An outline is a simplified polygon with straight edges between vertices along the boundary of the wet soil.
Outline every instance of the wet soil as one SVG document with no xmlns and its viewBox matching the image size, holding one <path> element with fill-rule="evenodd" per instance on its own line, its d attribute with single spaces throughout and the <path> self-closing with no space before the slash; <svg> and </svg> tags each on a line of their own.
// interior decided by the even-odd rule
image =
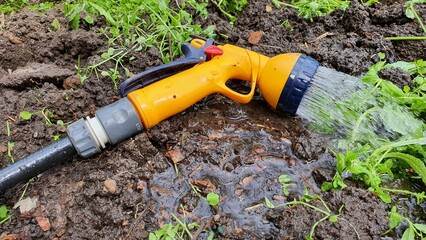
<svg viewBox="0 0 426 240">
<path fill-rule="evenodd" d="M 28 185 L 25 196 L 38 197 L 37 208 L 23 215 L 15 210 L 10 221 L 0 225 L 0 237 L 18 233 L 22 238 L 73 239 L 143 239 L 172 219 L 172 213 L 189 222 L 198 222 L 204 230 L 197 237 L 201 239 L 207 238 L 210 229 L 220 239 L 303 239 L 314 223 L 324 216 L 303 206 L 288 208 L 268 209 L 264 203 L 265 196 L 278 204 L 301 196 L 305 187 L 313 194 L 321 194 L 333 213 L 338 214 L 341 207 L 341 218 L 337 223 L 325 222 L 319 224 L 314 234 L 315 239 L 380 239 L 387 228 L 387 207 L 375 195 L 355 185 L 343 191 L 330 193 L 321 193 L 319 186 L 334 175 L 334 160 L 325 150 L 327 139 L 317 134 L 309 132 L 301 119 L 288 117 L 275 113 L 258 97 L 247 105 L 238 104 L 219 95 L 206 98 L 189 109 L 118 145 L 108 147 L 106 151 L 90 159 L 75 158 L 71 161 L 41 174 Z M 6 17 L 0 35 L 0 151 L 9 143 L 14 142 L 13 157 L 17 160 L 52 142 L 56 135 L 64 136 L 64 127 L 55 124 L 59 119 L 66 123 L 93 114 L 97 108 L 116 101 L 119 97 L 111 80 L 90 78 L 82 87 L 75 81 L 76 67 L 79 58 L 82 66 L 97 58 L 107 47 L 107 41 L 89 29 L 73 31 L 63 27 L 57 31 L 51 29 L 51 23 L 56 17 L 64 27 L 67 23 L 59 10 L 51 10 L 43 14 L 26 10 Z M 234 44 L 271 56 L 286 52 L 301 52 L 316 58 L 324 65 L 355 76 L 361 75 L 372 64 L 378 60 L 376 53 L 385 52 L 390 62 L 399 60 L 412 61 L 426 56 L 426 42 L 414 41 L 391 42 L 384 38 L 390 36 L 423 35 L 417 22 L 405 17 L 402 2 L 392 2 L 366 7 L 354 0 L 347 11 L 337 11 L 326 17 L 316 19 L 312 22 L 301 19 L 294 10 L 285 8 L 266 11 L 267 1 L 251 1 L 232 28 L 226 19 L 212 4 L 208 19 L 196 19 L 205 27 L 215 23 L 219 35 L 218 42 Z M 134 74 L 161 63 L 159 53 L 153 50 L 136 53 L 136 60 L 126 64 Z M 13 207 L 26 187 L 22 183 L 0 196 L 0 203 Z M 283 173 L 292 177 L 289 197 L 284 197 L 278 179 Z M 212 208 L 202 197 L 211 191 L 219 193 L 221 201 L 217 208 Z M 264 31 L 263 36 L 258 44 L 248 44 L 249 35 L 255 31 Z M 411 80 L 407 75 L 396 76 L 388 72 L 399 85 L 409 84 Z M 6 167 L 11 161 L 6 151 L 0 152 L 0 167 Z M 34 113 L 30 121 L 20 120 L 19 113 L 24 110 Z M 172 153 L 180 153 L 183 160 L 174 165 L 171 160 Z M 417 8 L 420 16 L 426 16 L 426 6 Z M 42 229 L 41 219 L 48 219 L 50 227 Z M 7 120 L 10 125 L 10 137 L 6 128 Z M 417 221 L 426 221 L 420 214 Z"/>
</svg>

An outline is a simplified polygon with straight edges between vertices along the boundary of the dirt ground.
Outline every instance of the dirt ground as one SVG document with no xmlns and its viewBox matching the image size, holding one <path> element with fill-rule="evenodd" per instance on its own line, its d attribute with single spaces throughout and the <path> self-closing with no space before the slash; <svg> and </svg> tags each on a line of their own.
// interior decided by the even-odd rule
<svg viewBox="0 0 426 240">
<path fill-rule="evenodd" d="M 42 174 L 29 184 L 25 196 L 38 198 L 36 209 L 28 214 L 21 214 L 15 210 L 11 219 L 0 226 L 0 237 L 15 233 L 22 239 L 144 239 L 152 232 L 171 220 L 173 213 L 181 219 L 185 216 L 188 222 L 198 222 L 205 231 L 197 233 L 197 238 L 205 239 L 212 230 L 218 239 L 303 239 L 309 232 L 313 224 L 323 216 L 319 213 L 301 206 L 286 208 L 268 209 L 264 203 L 264 196 L 278 203 L 302 196 L 304 187 L 312 193 L 321 194 L 335 215 L 344 204 L 340 220 L 335 223 L 326 221 L 318 225 L 314 239 L 383 239 L 382 233 L 387 230 L 389 207 L 382 203 L 377 196 L 357 185 L 339 192 L 321 193 L 319 186 L 334 175 L 334 160 L 325 150 L 327 139 L 309 131 L 301 119 L 283 116 L 274 112 L 258 97 L 247 105 L 238 104 L 219 95 L 206 98 L 181 114 L 175 116 L 140 134 L 89 159 L 76 158 Z M 64 127 L 46 124 L 42 112 L 52 112 L 51 121 L 61 120 L 66 123 L 93 114 L 96 109 L 120 99 L 111 80 L 90 78 L 83 86 L 76 85 L 75 77 L 78 58 L 83 66 L 100 55 L 107 48 L 107 41 L 92 31 L 84 30 L 71 31 L 63 27 L 57 31 L 52 31 L 50 24 L 56 17 L 64 27 L 67 23 L 60 10 L 51 10 L 43 14 L 26 10 L 5 17 L 0 40 L 0 150 L 7 146 L 8 141 L 14 142 L 13 156 L 17 160 L 52 142 L 55 135 L 64 136 Z M 227 40 L 220 36 L 217 42 L 233 44 L 271 56 L 286 52 L 301 52 L 316 58 L 321 64 L 358 77 L 378 60 L 377 53 L 384 52 L 390 62 L 400 60 L 411 61 L 426 57 L 426 41 L 409 41 L 391 42 L 384 38 L 390 36 L 418 36 L 423 34 L 417 22 L 405 17 L 402 1 L 385 1 L 372 7 L 365 7 L 353 0 L 348 11 L 337 11 L 326 17 L 316 19 L 312 22 L 301 19 L 293 9 L 284 8 L 265 11 L 269 1 L 251 1 L 232 27 L 214 6 L 209 7 L 209 18 L 195 18 L 204 27 L 215 23 L 217 33 L 227 35 Z M 135 74 L 161 63 L 158 51 L 135 52 L 136 60 L 126 64 Z M 0 203 L 12 207 L 24 192 L 25 184 L 20 184 L 0 197 Z M 216 210 L 195 193 L 190 185 L 200 187 L 203 197 L 213 189 L 222 197 Z M 277 178 L 283 174 L 290 175 L 293 182 L 288 199 L 284 198 Z M 264 35 L 258 44 L 253 45 L 246 41 L 253 31 L 263 31 Z M 172 150 L 180 152 L 184 159 L 176 165 L 177 172 L 167 153 Z M 393 75 L 391 80 L 401 84 L 409 84 L 410 78 L 405 75 Z M 0 168 L 10 164 L 10 159 L 5 151 L 0 152 Z M 20 120 L 19 113 L 24 110 L 34 113 L 30 121 Z M 419 208 L 418 221 L 426 221 L 424 206 Z M 417 9 L 420 16 L 426 16 L 426 5 Z M 6 121 L 10 123 L 11 137 L 7 136 Z M 39 223 L 48 221 L 49 227 L 43 230 Z M 288 19 L 289 25 L 281 24 Z"/>
</svg>

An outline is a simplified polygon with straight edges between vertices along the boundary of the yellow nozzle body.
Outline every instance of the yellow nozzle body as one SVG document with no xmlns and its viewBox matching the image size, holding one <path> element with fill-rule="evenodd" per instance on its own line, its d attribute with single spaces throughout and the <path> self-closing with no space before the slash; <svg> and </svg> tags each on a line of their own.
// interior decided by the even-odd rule
<svg viewBox="0 0 426 240">
<path fill-rule="evenodd" d="M 289 53 L 270 58 L 255 52 L 231 45 L 217 46 L 223 51 L 222 55 L 216 56 L 205 62 L 200 63 L 189 69 L 161 80 L 146 87 L 130 92 L 127 96 L 134 106 L 145 128 L 150 128 L 161 121 L 186 109 L 198 101 L 207 96 L 216 93 L 222 94 L 240 103 L 246 103 L 250 101 L 254 93 L 257 83 L 262 94 L 269 104 L 275 109 L 283 112 L 282 102 L 288 99 L 287 95 L 283 97 L 284 89 L 294 88 L 292 86 L 286 87 L 288 81 L 294 72 L 294 68 L 300 60 L 301 54 L 297 54 Z M 226 86 L 226 82 L 231 79 L 236 79 L 250 82 L 251 86 L 251 91 L 247 94 L 242 94 L 235 91 Z M 203 42 L 198 39 L 196 41 L 192 40 L 191 45 L 200 48 Z"/>
<path fill-rule="evenodd" d="M 145 128 L 149 128 L 161 121 L 186 109 L 198 101 L 207 96 L 216 93 L 220 93 L 240 103 L 246 103 L 250 101 L 254 93 L 258 76 L 269 58 L 260 54 L 241 48 L 231 45 L 217 46 L 223 50 L 223 54 L 219 56 L 215 56 L 210 60 L 199 64 L 187 70 L 161 80 L 144 88 L 139 89 L 128 94 L 128 98 L 133 104 L 140 116 Z M 237 79 L 250 82 L 251 86 L 251 91 L 247 94 L 242 94 L 235 91 L 226 86 L 226 82 L 231 79 Z"/>
</svg>

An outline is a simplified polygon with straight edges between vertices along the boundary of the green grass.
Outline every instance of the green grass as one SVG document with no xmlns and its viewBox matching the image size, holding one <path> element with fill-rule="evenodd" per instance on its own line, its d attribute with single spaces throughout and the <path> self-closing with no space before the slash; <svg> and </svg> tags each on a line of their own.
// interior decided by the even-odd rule
<svg viewBox="0 0 426 240">
<path fill-rule="evenodd" d="M 163 62 L 168 62 L 173 60 L 177 56 L 182 54 L 180 48 L 181 44 L 190 40 L 192 35 L 197 35 L 209 38 L 214 37 L 214 25 L 203 29 L 200 25 L 194 23 L 193 14 L 203 18 L 207 17 L 206 7 L 207 3 L 202 1 L 186 0 L 177 5 L 168 0 L 152 0 L 148 1 L 144 0 L 123 0 L 115 1 L 109 0 L 105 1 L 95 0 L 77 0 L 79 1 L 66 2 L 63 6 L 64 13 L 67 18 L 72 29 L 77 29 L 85 25 L 90 27 L 95 25 L 102 21 L 106 21 L 106 26 L 99 29 L 99 33 L 105 36 L 108 40 L 108 50 L 103 54 L 101 61 L 85 67 L 78 66 L 78 71 L 82 83 L 94 73 L 98 77 L 102 76 L 110 78 L 113 82 L 115 88 L 117 88 L 117 84 L 123 77 L 128 77 L 130 73 L 123 62 L 134 60 L 131 52 L 143 51 L 155 46 L 159 51 Z"/>
<path fill-rule="evenodd" d="M 313 21 L 313 17 L 321 17 L 325 16 L 338 9 L 346 10 L 349 7 L 350 1 L 340 0 L 316 0 L 312 1 L 304 0 L 293 0 L 289 3 L 277 0 L 272 0 L 273 5 L 278 8 L 284 6 L 296 9 L 299 15 L 304 18 Z"/>
</svg>

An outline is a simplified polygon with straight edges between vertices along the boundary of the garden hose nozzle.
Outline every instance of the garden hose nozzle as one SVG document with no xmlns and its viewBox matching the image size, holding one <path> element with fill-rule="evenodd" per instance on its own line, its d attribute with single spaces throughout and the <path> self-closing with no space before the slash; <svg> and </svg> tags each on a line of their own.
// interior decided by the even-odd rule
<svg viewBox="0 0 426 240">
<path fill-rule="evenodd" d="M 70 158 L 76 154 L 82 157 L 90 157 L 99 152 L 109 144 L 116 144 L 136 134 L 146 128 L 150 128 L 161 121 L 186 109 L 206 96 L 216 93 L 220 93 L 240 103 L 247 103 L 252 99 L 257 85 L 266 101 L 275 109 L 281 112 L 295 114 L 298 106 L 316 71 L 318 64 L 315 60 L 300 54 L 284 54 L 270 58 L 255 52 L 231 45 L 215 46 L 212 39 L 206 40 L 195 39 L 181 47 L 186 57 L 180 60 L 158 66 L 133 76 L 122 83 L 119 90 L 123 98 L 118 101 L 97 110 L 95 116 L 91 118 L 81 119 L 68 126 L 67 131 L 68 137 L 36 152 L 0 171 L 0 193 L 18 183 L 31 178 L 37 175 L 58 163 Z M 251 88 L 248 94 L 239 93 L 226 85 L 227 81 L 233 79 L 243 80 L 250 83 Z"/>
</svg>

